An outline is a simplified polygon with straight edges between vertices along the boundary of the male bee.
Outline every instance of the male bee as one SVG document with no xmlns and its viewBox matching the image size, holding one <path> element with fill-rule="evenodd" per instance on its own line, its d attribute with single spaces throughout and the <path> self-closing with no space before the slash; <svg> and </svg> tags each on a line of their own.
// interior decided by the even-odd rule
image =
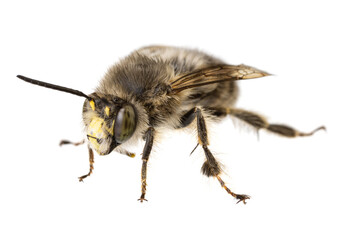
<svg viewBox="0 0 360 240">
<path fill-rule="evenodd" d="M 195 148 L 200 146 L 203 150 L 205 160 L 201 168 L 201 172 L 208 177 L 215 177 L 227 192 L 240 202 L 250 198 L 248 195 L 235 193 L 228 188 L 220 176 L 222 172 L 221 166 L 210 150 L 209 145 L 207 123 L 209 119 L 221 119 L 229 115 L 234 117 L 258 130 L 263 129 L 286 137 L 309 136 L 321 129 L 326 129 L 322 126 L 308 133 L 298 131 L 289 126 L 269 123 L 263 116 L 253 112 L 233 107 L 238 97 L 238 88 L 235 82 L 237 80 L 257 78 L 270 75 L 268 73 L 246 65 L 229 65 L 218 59 L 200 51 L 174 47 L 156 46 L 149 46 L 137 50 L 113 65 L 104 76 L 94 93 L 87 95 L 80 91 L 35 80 L 19 75 L 17 77 L 27 82 L 41 86 L 77 95 L 85 98 L 82 113 L 89 153 L 90 171 L 85 175 L 78 178 L 81 182 L 93 172 L 94 157 L 93 149 L 100 155 L 107 155 L 114 151 L 133 157 L 135 155 L 127 150 L 130 145 L 141 139 L 145 141 L 142 154 L 141 185 L 141 197 L 137 200 L 145 201 L 147 168 L 154 140 L 157 136 L 157 132 L 160 128 L 177 129 L 195 126 L 197 130 L 198 142 Z M 63 141 L 59 144 L 82 144 L 85 140 L 78 143 Z"/>
</svg>

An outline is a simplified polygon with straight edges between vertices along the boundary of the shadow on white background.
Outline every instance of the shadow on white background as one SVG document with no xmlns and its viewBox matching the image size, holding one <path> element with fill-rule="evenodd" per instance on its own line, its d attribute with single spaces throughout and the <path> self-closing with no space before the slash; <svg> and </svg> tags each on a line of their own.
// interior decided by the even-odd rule
<svg viewBox="0 0 360 240">
<path fill-rule="evenodd" d="M 0 51 L 2 94 L 0 190 L 0 239 L 257 239 L 359 239 L 359 154 L 357 148 L 359 140 L 358 85 L 359 42 L 358 29 L 359 18 L 355 5 L 348 1 L 342 1 L 340 5 L 327 1 L 306 1 L 296 4 L 285 1 L 213 2 L 182 1 L 177 3 L 162 1 L 125 3 L 104 1 L 100 3 L 63 1 L 57 4 L 44 1 L 13 1 L 0 4 L 1 40 Z M 87 147 L 57 146 L 61 139 L 79 140 L 83 138 L 81 120 L 82 98 L 26 84 L 14 77 L 19 74 L 91 93 L 109 66 L 135 49 L 151 43 L 199 48 L 232 64 L 244 63 L 271 72 L 274 76 L 241 82 L 241 96 L 237 106 L 264 114 L 272 122 L 289 124 L 303 131 L 309 131 L 321 125 L 326 125 L 328 132 L 319 132 L 311 138 L 286 139 L 261 131 L 259 142 L 255 133 L 242 126 L 234 128 L 230 119 L 212 127 L 211 149 L 226 167 L 226 181 L 234 192 L 252 195 L 247 205 L 239 204 L 221 188 L 216 180 L 208 179 L 199 173 L 204 158 L 199 147 L 193 155 L 188 156 L 196 143 L 196 136 L 179 131 L 170 132 L 157 144 L 149 162 L 147 202 L 142 204 L 136 201 L 140 195 L 141 146 L 134 147 L 137 156 L 134 160 L 115 153 L 105 157 L 95 156 L 95 170 L 93 175 L 80 184 L 76 178 L 88 172 Z"/>
</svg>

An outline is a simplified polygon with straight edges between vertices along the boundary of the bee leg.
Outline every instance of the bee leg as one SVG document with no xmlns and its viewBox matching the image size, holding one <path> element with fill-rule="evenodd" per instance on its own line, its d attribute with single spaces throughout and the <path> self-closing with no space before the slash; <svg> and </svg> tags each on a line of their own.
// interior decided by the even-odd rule
<svg viewBox="0 0 360 240">
<path fill-rule="evenodd" d="M 231 191 L 225 184 L 223 180 L 221 179 L 219 175 L 216 176 L 216 177 L 218 180 L 221 186 L 231 195 L 236 199 L 238 200 L 237 203 L 237 204 L 241 202 L 244 202 L 242 203 L 246 204 L 246 200 L 251 198 L 250 197 L 249 195 L 241 194 L 236 194 Z"/>
<path fill-rule="evenodd" d="M 286 125 L 276 124 L 272 124 L 268 123 L 266 119 L 262 116 L 256 113 L 255 113 L 241 109 L 227 108 L 212 108 L 214 109 L 209 108 L 210 112 L 214 112 L 214 115 L 219 116 L 231 115 L 249 124 L 258 130 L 262 129 L 266 129 L 268 131 L 287 137 L 310 136 L 316 132 L 320 130 L 326 130 L 325 126 L 321 126 L 310 132 L 301 132 L 297 130 L 292 127 Z"/>
<path fill-rule="evenodd" d="M 82 182 L 83 182 L 83 179 L 91 175 L 94 168 L 93 163 L 94 165 L 94 156 L 93 151 L 88 145 L 89 154 L 89 158 L 90 168 L 88 174 L 84 175 L 80 177 L 79 176 L 79 181 Z"/>
<path fill-rule="evenodd" d="M 77 142 L 72 142 L 68 140 L 61 140 L 59 144 L 59 146 L 66 145 L 66 144 L 70 144 L 76 146 L 77 146 L 81 145 L 85 143 L 85 139 L 81 140 L 83 141 Z"/>
<path fill-rule="evenodd" d="M 203 148 L 206 158 L 206 160 L 203 165 L 201 169 L 202 173 L 207 176 L 210 177 L 216 177 L 220 183 L 223 188 L 231 195 L 238 200 L 238 204 L 241 200 L 245 205 L 245 200 L 250 198 L 250 196 L 242 194 L 237 194 L 233 192 L 226 186 L 224 182 L 220 177 L 221 171 L 221 167 L 220 163 L 216 161 L 215 157 L 212 154 L 208 147 L 209 144 L 208 139 L 206 125 L 205 120 L 201 112 L 201 109 L 197 108 L 196 111 L 197 123 L 198 141 L 199 143 Z"/>
<path fill-rule="evenodd" d="M 145 133 L 144 136 L 145 144 L 142 155 L 142 160 L 141 179 L 141 195 L 138 201 L 143 202 L 143 201 L 147 201 L 147 199 L 145 199 L 146 189 L 147 183 L 146 185 L 147 168 L 147 164 L 152 147 L 154 138 L 154 129 L 153 127 L 149 127 Z"/>
<path fill-rule="evenodd" d="M 128 156 L 129 157 L 134 158 L 135 157 L 135 153 L 130 152 L 124 149 L 120 149 L 119 152 L 120 153 Z"/>
</svg>

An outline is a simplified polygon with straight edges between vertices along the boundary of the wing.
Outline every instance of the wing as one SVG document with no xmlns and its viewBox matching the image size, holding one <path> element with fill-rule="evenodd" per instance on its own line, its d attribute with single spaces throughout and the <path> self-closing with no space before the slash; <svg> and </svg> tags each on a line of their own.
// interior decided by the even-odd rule
<svg viewBox="0 0 360 240">
<path fill-rule="evenodd" d="M 271 75 L 265 72 L 246 65 L 240 64 L 242 65 L 221 65 L 209 67 L 194 71 L 180 76 L 171 81 L 170 85 L 173 93 L 177 93 L 186 89 L 192 88 L 200 86 L 228 81 L 233 81 L 237 80 L 246 79 L 256 78 Z"/>
</svg>

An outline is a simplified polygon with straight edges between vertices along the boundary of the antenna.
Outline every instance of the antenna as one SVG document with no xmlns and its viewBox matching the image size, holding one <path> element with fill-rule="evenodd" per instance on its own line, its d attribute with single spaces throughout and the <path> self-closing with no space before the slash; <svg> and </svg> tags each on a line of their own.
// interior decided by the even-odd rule
<svg viewBox="0 0 360 240">
<path fill-rule="evenodd" d="M 61 86 L 48 83 L 33 79 L 21 75 L 17 75 L 18 78 L 26 82 L 40 86 L 60 91 L 65 92 L 79 96 L 84 97 L 89 100 L 93 99 L 92 98 L 80 91 L 73 89 Z"/>
</svg>

